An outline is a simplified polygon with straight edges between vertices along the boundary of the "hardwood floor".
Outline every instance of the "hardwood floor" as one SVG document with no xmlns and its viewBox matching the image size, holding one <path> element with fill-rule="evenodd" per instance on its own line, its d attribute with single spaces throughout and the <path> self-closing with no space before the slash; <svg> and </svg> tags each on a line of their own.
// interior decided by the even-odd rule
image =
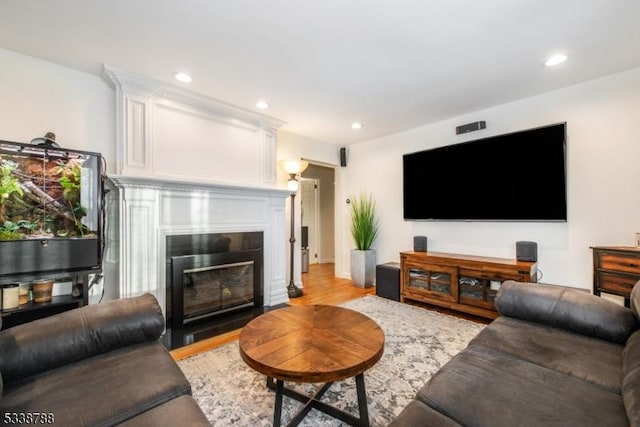
<svg viewBox="0 0 640 427">
<path fill-rule="evenodd" d="M 350 280 L 335 278 L 334 273 L 334 264 L 311 264 L 309 272 L 302 274 L 303 289 L 304 293 L 302 297 L 290 300 L 290 305 L 308 305 L 317 304 L 336 305 L 369 294 L 375 294 L 375 287 L 365 289 L 354 286 Z M 241 330 L 241 328 L 233 331 L 194 343 L 171 351 L 170 353 L 175 360 L 179 360 L 200 352 L 237 340 Z"/>
<path fill-rule="evenodd" d="M 302 274 L 303 288 L 304 293 L 301 297 L 290 300 L 290 305 L 307 305 L 318 304 L 335 305 L 370 294 L 375 295 L 375 287 L 365 289 L 354 286 L 350 280 L 337 278 L 334 275 L 334 264 L 311 264 L 309 272 Z M 173 350 L 169 352 L 176 361 L 204 351 L 223 345 L 238 339 L 241 329 L 232 331 Z M 408 304 L 481 323 L 488 324 L 492 320 L 419 302 L 407 301 Z"/>
</svg>

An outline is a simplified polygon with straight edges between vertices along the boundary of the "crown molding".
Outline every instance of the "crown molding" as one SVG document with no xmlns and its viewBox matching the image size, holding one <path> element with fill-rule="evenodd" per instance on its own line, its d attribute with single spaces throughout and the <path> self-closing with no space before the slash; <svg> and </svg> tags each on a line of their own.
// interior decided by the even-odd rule
<svg viewBox="0 0 640 427">
<path fill-rule="evenodd" d="M 103 68 L 102 76 L 113 88 L 124 93 L 134 93 L 151 97 L 158 102 L 168 101 L 190 107 L 205 114 L 236 120 L 267 130 L 276 130 L 287 123 L 283 120 L 263 114 L 179 87 L 141 75 L 109 66 L 105 64 Z"/>
</svg>

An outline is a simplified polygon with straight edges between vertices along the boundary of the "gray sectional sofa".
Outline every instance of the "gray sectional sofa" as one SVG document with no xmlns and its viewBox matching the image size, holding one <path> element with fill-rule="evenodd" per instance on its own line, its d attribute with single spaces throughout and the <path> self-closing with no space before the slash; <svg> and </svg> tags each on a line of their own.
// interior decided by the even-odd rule
<svg viewBox="0 0 640 427">
<path fill-rule="evenodd" d="M 530 283 L 505 282 L 497 295 L 496 306 L 501 315 L 472 340 L 467 348 L 453 358 L 434 375 L 393 422 L 391 426 L 545 426 L 640 426 L 640 333 L 639 329 L 640 284 L 636 284 L 631 296 L 632 309 L 626 308 L 575 289 Z"/>
<path fill-rule="evenodd" d="M 210 424 L 192 397 L 190 384 L 159 339 L 164 329 L 164 317 L 155 298 L 148 294 L 139 297 L 116 300 L 84 307 L 8 329 L 0 332 L 0 425 L 56 424 L 62 426 L 109 426 L 114 425 L 137 426 L 209 426 Z"/>
</svg>

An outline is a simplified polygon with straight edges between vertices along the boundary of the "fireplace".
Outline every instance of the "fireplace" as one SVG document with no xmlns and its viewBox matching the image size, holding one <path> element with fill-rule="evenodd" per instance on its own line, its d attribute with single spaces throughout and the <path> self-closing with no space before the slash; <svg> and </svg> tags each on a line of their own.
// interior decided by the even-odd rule
<svg viewBox="0 0 640 427">
<path fill-rule="evenodd" d="M 261 272 L 262 250 L 249 250 L 247 251 L 228 252 L 217 254 L 203 254 L 173 257 L 171 259 L 172 278 L 171 282 L 172 302 L 172 324 L 173 328 L 185 326 L 189 323 L 235 310 L 251 307 L 262 307 Z"/>
<path fill-rule="evenodd" d="M 225 321 L 240 312 L 263 308 L 263 240 L 261 232 L 242 232 L 240 233 L 222 233 L 167 236 L 167 325 L 173 332 L 202 327 Z"/>
</svg>

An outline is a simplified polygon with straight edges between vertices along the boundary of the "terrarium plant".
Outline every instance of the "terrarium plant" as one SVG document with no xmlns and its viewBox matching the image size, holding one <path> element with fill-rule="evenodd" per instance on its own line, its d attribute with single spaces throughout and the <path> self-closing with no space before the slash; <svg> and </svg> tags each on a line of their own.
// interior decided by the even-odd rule
<svg viewBox="0 0 640 427">
<path fill-rule="evenodd" d="M 73 160 L 66 163 L 60 162 L 58 166 L 57 171 L 60 176 L 58 181 L 63 189 L 62 195 L 74 226 L 77 233 L 84 236 L 87 231 L 87 226 L 80 221 L 86 214 L 86 209 L 80 204 L 81 180 L 81 163 Z M 65 236 L 69 234 L 69 230 L 63 229 L 56 234 L 60 236 Z"/>
<path fill-rule="evenodd" d="M 26 220 L 20 220 L 16 222 L 6 220 L 0 226 L 0 240 L 18 240 L 23 238 L 27 235 L 38 229 L 39 225 L 37 221 L 33 222 Z"/>
<path fill-rule="evenodd" d="M 376 257 L 375 252 L 372 247 L 378 235 L 378 224 L 376 215 L 375 202 L 371 195 L 361 194 L 360 197 L 351 197 L 351 230 L 352 236 L 357 248 L 351 251 L 351 278 L 356 286 L 363 287 L 367 287 L 372 285 L 374 281 Z"/>
<path fill-rule="evenodd" d="M 7 204 L 12 194 L 16 194 L 22 196 L 23 192 L 18 179 L 14 176 L 14 172 L 17 168 L 17 163 L 8 160 L 2 159 L 0 162 L 0 222 L 4 222 L 6 220 L 7 210 Z"/>
</svg>

